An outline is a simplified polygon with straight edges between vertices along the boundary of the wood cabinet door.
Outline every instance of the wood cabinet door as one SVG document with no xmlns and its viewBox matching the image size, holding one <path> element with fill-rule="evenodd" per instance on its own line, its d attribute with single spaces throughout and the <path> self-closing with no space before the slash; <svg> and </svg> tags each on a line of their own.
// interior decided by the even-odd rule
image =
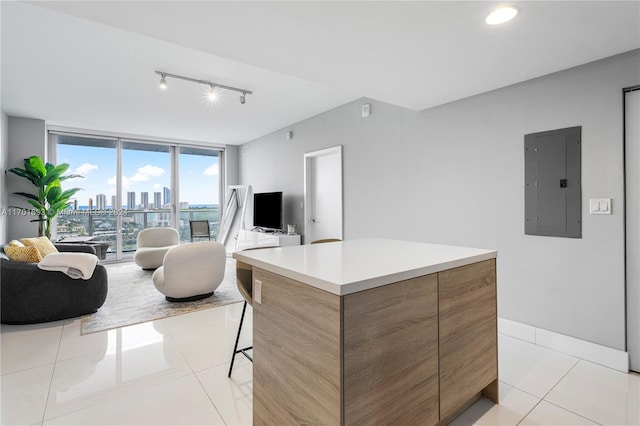
<svg viewBox="0 0 640 426">
<path fill-rule="evenodd" d="M 438 274 L 439 300 L 440 420 L 448 420 L 478 394 L 489 387 L 496 395 L 487 395 L 497 403 L 497 379 L 498 375 L 497 356 L 497 320 L 495 259 L 485 261 L 441 272 Z"/>
<path fill-rule="evenodd" d="M 344 338 L 344 425 L 432 425 L 438 423 L 438 339 L 437 278 L 436 273 L 344 296 L 343 310 Z"/>
<path fill-rule="evenodd" d="M 340 297 L 299 282 L 253 267 L 253 279 L 262 282 L 261 303 L 253 302 L 253 337 L 254 341 L 253 388 L 253 425 L 293 425 L 308 424 L 339 425 L 341 421 L 341 343 L 340 330 L 341 320 Z"/>
</svg>

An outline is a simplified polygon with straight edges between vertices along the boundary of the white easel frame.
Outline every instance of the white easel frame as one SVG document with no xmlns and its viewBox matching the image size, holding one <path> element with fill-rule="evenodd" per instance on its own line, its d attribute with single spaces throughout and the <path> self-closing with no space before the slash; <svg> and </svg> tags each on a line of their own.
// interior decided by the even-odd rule
<svg viewBox="0 0 640 426">
<path fill-rule="evenodd" d="M 220 222 L 219 234 L 218 241 L 225 246 L 227 252 L 232 252 L 236 250 L 237 246 L 237 237 L 239 229 L 246 229 L 245 220 L 245 214 L 250 192 L 251 194 L 251 186 L 245 185 L 229 185 L 227 191 L 225 199 L 226 203 L 223 215 Z M 229 238 L 233 235 L 232 239 Z"/>
</svg>

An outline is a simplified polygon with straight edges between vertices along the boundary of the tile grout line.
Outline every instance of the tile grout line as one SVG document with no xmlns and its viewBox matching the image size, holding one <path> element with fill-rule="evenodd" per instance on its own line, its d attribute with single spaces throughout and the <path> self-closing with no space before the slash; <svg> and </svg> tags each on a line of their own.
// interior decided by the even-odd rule
<svg viewBox="0 0 640 426">
<path fill-rule="evenodd" d="M 602 426 L 602 423 L 600 423 L 596 421 L 586 417 L 585 416 L 574 412 L 566 408 L 554 403 L 546 400 L 544 401 L 554 406 L 571 413 L 579 417 L 594 423 Z"/>
<path fill-rule="evenodd" d="M 58 414 L 46 420 L 50 421 L 56 419 L 67 416 L 75 414 L 94 407 L 102 405 L 105 402 L 97 402 L 86 406 L 73 409 L 68 412 Z M 153 388 L 159 386 L 161 386 L 167 383 L 189 377 L 189 374 L 183 376 L 175 377 L 165 382 L 157 383 L 150 386 L 145 389 Z M 123 395 L 131 395 L 133 391 L 128 388 L 123 388 L 127 392 Z M 119 396 L 115 395 L 116 399 Z"/>
<path fill-rule="evenodd" d="M 66 413 L 55 414 L 51 413 L 47 414 L 53 390 L 53 380 L 59 368 L 63 368 L 57 364 L 76 359 L 87 355 L 80 355 L 74 356 L 68 359 L 61 359 L 61 355 L 66 354 L 62 349 L 62 340 L 67 333 L 72 332 L 76 332 L 80 333 L 80 328 L 75 323 L 61 324 L 58 333 L 58 341 L 53 344 L 57 346 L 54 352 L 54 359 L 45 365 L 53 366 L 49 377 L 45 376 L 44 381 L 46 388 L 42 414 L 38 422 L 35 418 L 33 425 L 39 424 L 43 426 L 45 422 L 50 422 L 57 418 L 81 411 L 89 407 L 78 408 Z M 192 329 L 181 331 L 168 333 L 163 337 L 169 340 L 173 344 L 188 368 L 183 377 L 195 376 L 204 391 L 204 383 L 199 380 L 195 366 L 193 366 L 184 352 L 182 347 L 176 343 L 176 336 L 184 332 L 190 332 Z M 207 392 L 207 397 L 210 401 L 219 417 L 226 425 L 227 423 Z M 219 365 L 217 364 L 198 371 L 202 371 Z M 220 360 L 220 364 L 228 362 Z M 48 385 L 45 380 L 49 381 Z M 38 368 L 37 366 L 31 368 Z"/>
<path fill-rule="evenodd" d="M 227 421 L 222 414 L 218 409 L 211 397 L 206 390 L 203 384 L 200 380 L 200 379 L 196 373 L 193 374 L 198 383 L 205 394 L 216 412 L 222 420 L 226 426 L 227 425 L 228 425 Z"/>
<path fill-rule="evenodd" d="M 571 411 L 563 407 L 561 407 L 548 401 L 545 399 L 553 390 L 578 364 L 583 359 L 576 357 L 571 356 L 577 360 L 567 371 L 551 388 L 544 396 L 540 397 L 531 393 L 518 388 L 517 386 L 513 386 L 506 382 L 503 382 L 508 385 L 513 387 L 527 394 L 539 399 L 537 403 L 524 415 L 516 425 L 516 426 L 523 422 L 530 413 L 543 401 L 551 404 L 580 417 L 598 424 L 601 424 Z M 536 344 L 523 339 L 516 337 L 503 334 L 505 336 L 518 340 L 532 344 L 537 346 Z M 549 348 L 544 347 L 542 348 L 553 350 Z M 567 354 L 563 355 L 572 356 Z"/>
<path fill-rule="evenodd" d="M 585 419 L 597 424 L 601 424 L 596 421 L 574 412 L 569 409 L 553 403 L 553 402 L 546 400 L 546 398 L 564 379 L 579 363 L 584 361 L 587 362 L 591 362 L 580 358 L 577 358 L 578 360 L 558 381 L 544 396 L 542 399 L 546 402 L 564 410 Z"/>
<path fill-rule="evenodd" d="M 516 423 L 516 426 L 520 425 L 535 408 L 543 401 L 543 399 L 539 399 L 537 403 Z"/>
<path fill-rule="evenodd" d="M 546 400 L 545 399 L 560 383 L 578 364 L 578 363 L 582 361 L 581 359 L 577 358 L 577 360 L 571 368 L 560 378 L 542 398 L 542 400 Z"/>
<path fill-rule="evenodd" d="M 197 374 L 224 364 L 222 362 L 212 366 L 207 367 L 201 370 L 197 371 L 192 364 L 175 339 L 174 332 L 170 332 L 168 336 L 176 346 L 177 349 L 181 355 L 185 360 L 192 372 L 192 374 L 195 378 L 216 412 L 222 420 L 226 426 L 228 425 L 227 421 L 217 407 L 212 398 L 206 390 L 203 384 Z M 185 330 L 181 330 L 175 333 L 191 332 L 196 328 L 190 328 Z"/>
<path fill-rule="evenodd" d="M 211 396 L 209 394 L 197 374 L 224 364 L 222 362 L 215 365 L 196 372 L 189 362 L 186 356 L 183 355 L 187 361 L 187 362 L 192 370 L 194 376 L 200 385 L 205 394 L 209 400 L 214 409 L 223 421 L 225 425 L 228 425 L 227 421 L 217 407 Z"/>
<path fill-rule="evenodd" d="M 559 383 L 574 369 L 581 360 L 581 359 L 577 358 L 577 360 L 565 374 L 552 386 L 550 390 L 546 392 L 544 396 L 540 398 L 530 393 L 514 387 L 519 390 L 540 399 L 525 415 L 516 425 L 516 426 L 523 422 L 530 413 L 543 401 L 550 403 L 550 402 L 545 399 L 547 395 L 552 392 Z M 579 417 L 584 418 L 590 421 L 593 421 L 584 417 L 579 415 L 563 407 L 561 407 L 551 403 L 553 405 L 579 416 Z"/>
<path fill-rule="evenodd" d="M 67 325 L 63 323 L 61 328 L 59 337 L 58 346 L 54 360 L 53 367 L 49 384 L 47 391 L 45 403 L 40 424 L 43 425 L 45 420 L 47 409 L 52 388 L 53 380 L 56 370 L 59 355 L 60 351 L 61 345 L 64 329 Z"/>
<path fill-rule="evenodd" d="M 54 376 L 58 361 L 65 362 L 95 354 L 96 352 L 92 352 L 87 354 L 74 357 L 68 359 L 58 360 L 59 353 L 61 345 L 61 341 L 64 333 L 64 325 L 62 330 L 57 354 L 54 363 L 54 368 L 52 373 L 52 377 L 47 395 L 47 399 L 45 405 L 45 409 L 43 415 L 43 419 L 41 423 L 41 426 L 43 425 L 45 420 L 51 421 L 52 420 L 69 415 L 80 412 L 84 410 L 101 404 L 102 403 L 96 403 L 83 407 L 73 409 L 68 412 L 64 413 L 60 413 L 46 419 L 46 409 L 48 405 L 49 398 L 49 394 L 52 386 L 53 376 Z M 168 381 L 168 382 L 179 379 L 181 377 L 176 377 Z M 153 387 L 159 385 L 163 383 L 157 383 L 154 385 L 150 387 Z M 71 327 L 72 323 L 68 324 L 69 325 L 69 329 L 74 327 Z M 127 387 L 122 388 L 127 392 Z M 182 376 L 183 377 L 188 377 L 189 374 Z M 109 331 L 104 331 L 105 334 Z M 80 329 L 77 330 L 80 332 Z M 79 335 L 82 337 L 82 334 Z"/>
<path fill-rule="evenodd" d="M 169 337 L 171 341 L 175 346 L 177 350 L 188 366 L 191 371 L 191 374 L 195 376 L 196 372 L 192 364 L 189 360 L 189 359 L 181 348 L 181 347 L 177 342 L 174 337 L 172 333 L 164 337 Z"/>
<path fill-rule="evenodd" d="M 517 390 L 535 398 L 541 400 L 542 398 L 528 391 L 518 388 L 518 387 L 507 382 L 502 380 L 498 380 L 508 386 L 513 388 Z"/>
</svg>

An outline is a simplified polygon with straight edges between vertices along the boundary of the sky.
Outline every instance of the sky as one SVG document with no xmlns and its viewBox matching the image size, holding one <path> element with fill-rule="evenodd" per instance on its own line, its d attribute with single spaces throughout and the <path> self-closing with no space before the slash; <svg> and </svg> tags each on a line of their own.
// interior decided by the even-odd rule
<svg viewBox="0 0 640 426">
<path fill-rule="evenodd" d="M 75 195 L 79 206 L 88 206 L 88 199 L 92 198 L 95 207 L 97 194 L 105 194 L 107 198 L 107 205 L 111 206 L 111 196 L 116 194 L 116 152 L 114 148 L 106 148 L 75 145 L 57 144 L 57 164 L 68 163 L 70 167 L 67 173 L 81 174 L 85 179 L 70 179 L 62 182 L 63 190 L 79 187 L 83 189 Z M 136 204 L 141 202 L 141 192 L 149 192 L 149 202 L 153 204 L 153 192 L 163 192 L 163 187 L 170 188 L 171 162 L 169 152 L 142 151 L 123 149 L 122 160 L 123 177 L 122 182 L 123 186 L 122 203 L 126 207 L 128 191 L 136 192 Z M 179 166 L 180 170 L 180 201 L 187 201 L 190 205 L 199 204 L 219 204 L 219 157 L 181 154 Z"/>
</svg>

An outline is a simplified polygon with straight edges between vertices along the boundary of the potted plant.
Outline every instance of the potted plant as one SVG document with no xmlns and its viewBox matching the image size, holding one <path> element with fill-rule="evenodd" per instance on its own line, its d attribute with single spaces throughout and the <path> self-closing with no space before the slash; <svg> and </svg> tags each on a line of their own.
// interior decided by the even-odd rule
<svg viewBox="0 0 640 426">
<path fill-rule="evenodd" d="M 24 160 L 24 169 L 18 168 L 13 168 L 9 170 L 10 172 L 27 179 L 35 185 L 37 189 L 37 194 L 33 194 L 22 192 L 14 192 L 14 194 L 24 197 L 29 204 L 34 208 L 39 218 L 30 221 L 39 223 L 38 236 L 46 235 L 49 239 L 51 235 L 51 220 L 61 211 L 69 207 L 71 197 L 81 188 L 74 188 L 64 191 L 61 189 L 61 182 L 67 179 L 74 178 L 83 178 L 83 176 L 74 174 L 62 175 L 69 169 L 69 164 L 64 163 L 56 166 L 50 163 L 45 164 L 41 158 L 37 156 L 32 156 Z M 11 206 L 24 210 L 30 210 L 26 208 Z"/>
</svg>

